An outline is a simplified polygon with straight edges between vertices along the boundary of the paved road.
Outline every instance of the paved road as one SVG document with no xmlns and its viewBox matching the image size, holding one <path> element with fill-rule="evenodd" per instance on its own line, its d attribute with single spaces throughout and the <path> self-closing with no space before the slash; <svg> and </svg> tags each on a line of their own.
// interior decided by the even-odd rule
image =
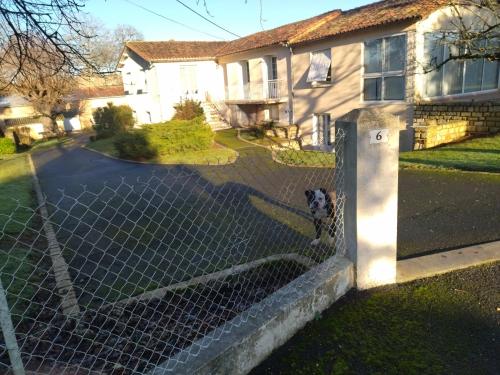
<svg viewBox="0 0 500 375">
<path fill-rule="evenodd" d="M 73 278 L 81 288 L 81 298 L 117 299 L 155 285 L 164 285 L 193 275 L 278 252 L 299 252 L 310 256 L 316 254 L 308 245 L 313 233 L 304 199 L 304 190 L 313 187 L 332 187 L 332 175 L 325 169 L 286 167 L 273 162 L 267 150 L 240 144 L 240 157 L 235 164 L 223 166 L 158 166 L 137 164 L 115 160 L 81 148 L 84 138 L 79 138 L 75 143 L 35 154 L 34 159 L 42 187 L 48 198 L 60 240 L 73 272 Z M 493 240 L 500 239 L 500 176 L 464 173 L 412 171 L 403 170 L 400 175 L 399 226 L 399 256 L 403 257 Z M 325 247 L 321 251 L 333 251 Z"/>
</svg>

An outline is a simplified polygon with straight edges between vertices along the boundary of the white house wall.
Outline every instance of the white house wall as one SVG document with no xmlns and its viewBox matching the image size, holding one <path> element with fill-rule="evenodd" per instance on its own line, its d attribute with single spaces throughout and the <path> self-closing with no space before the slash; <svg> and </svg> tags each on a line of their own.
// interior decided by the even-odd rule
<svg viewBox="0 0 500 375">
<path fill-rule="evenodd" d="M 148 64 L 137 57 L 130 55 L 123 63 L 121 70 L 125 89 L 128 93 L 126 97 L 127 104 L 131 106 L 134 111 L 138 124 L 161 122 L 170 120 L 174 114 L 174 105 L 186 97 L 181 86 L 181 65 L 192 65 L 196 72 L 196 79 L 197 93 L 188 97 L 201 101 L 209 99 L 213 101 L 221 101 L 224 97 L 224 76 L 222 67 L 213 61 L 199 61 L 165 62 Z M 137 90 L 142 90 L 142 93 L 137 93 Z"/>
<path fill-rule="evenodd" d="M 180 72 L 182 66 L 189 65 L 193 66 L 196 72 L 197 93 L 188 97 L 204 102 L 207 98 L 214 101 L 221 101 L 224 95 L 223 69 L 213 61 L 188 61 L 184 62 L 154 63 L 156 69 L 159 101 L 161 107 L 162 117 L 163 121 L 170 120 L 174 114 L 174 110 L 173 106 L 177 103 L 186 98 L 185 92 L 183 92 Z"/>
</svg>

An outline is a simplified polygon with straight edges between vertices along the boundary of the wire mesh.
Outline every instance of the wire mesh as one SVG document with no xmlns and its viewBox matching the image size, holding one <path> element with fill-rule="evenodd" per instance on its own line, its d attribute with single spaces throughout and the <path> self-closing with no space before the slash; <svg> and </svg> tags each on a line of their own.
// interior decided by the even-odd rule
<svg viewBox="0 0 500 375">
<path fill-rule="evenodd" d="M 110 177 L 108 182 L 89 181 L 89 185 L 48 192 L 43 204 L 35 209 L 18 205 L 9 215 L 0 215 L 0 275 L 24 367 L 36 374 L 125 374 L 146 373 L 168 359 L 173 364 L 169 370 L 175 373 L 175 361 L 187 361 L 205 347 L 265 308 L 268 296 L 293 280 L 301 283 L 299 276 L 332 256 L 345 253 L 343 227 L 344 191 L 343 150 L 344 134 L 337 132 L 335 139 L 335 152 L 303 152 L 290 142 L 267 148 L 240 142 L 238 159 L 210 165 L 165 167 L 148 176 L 140 176 L 135 179 Z M 320 188 L 336 192 L 335 214 L 328 224 L 335 228 L 334 243 L 327 242 L 325 234 L 319 246 L 311 246 L 315 233 L 304 190 Z M 10 366 L 6 341 L 0 338 L 0 373 L 7 371 Z M 296 166 L 298 159 L 304 166 Z M 186 356 L 175 356 L 182 351 Z"/>
</svg>

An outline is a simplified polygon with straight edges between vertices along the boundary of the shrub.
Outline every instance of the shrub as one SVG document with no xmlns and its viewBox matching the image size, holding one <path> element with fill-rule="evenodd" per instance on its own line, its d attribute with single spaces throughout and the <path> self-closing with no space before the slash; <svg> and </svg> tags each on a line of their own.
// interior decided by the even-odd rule
<svg viewBox="0 0 500 375">
<path fill-rule="evenodd" d="M 187 99 L 176 105 L 174 105 L 175 113 L 172 120 L 192 120 L 196 118 L 204 116 L 204 112 L 201 106 L 201 102 L 191 99 Z"/>
<path fill-rule="evenodd" d="M 150 144 L 154 146 L 160 155 L 168 155 L 188 151 L 192 151 L 209 149 L 212 145 L 214 140 L 214 134 L 210 126 L 204 123 L 203 118 L 199 117 L 191 121 L 183 120 L 172 120 L 168 122 L 143 126 L 144 131 Z"/>
<path fill-rule="evenodd" d="M 96 139 L 107 138 L 128 130 L 132 128 L 135 122 L 132 109 L 126 105 L 115 106 L 111 103 L 108 103 L 106 107 L 101 107 L 96 109 L 93 114 L 95 124 L 94 128 L 96 131 Z"/>
<path fill-rule="evenodd" d="M 13 154 L 16 152 L 16 146 L 14 141 L 10 138 L 0 138 L 0 155 L 4 155 Z"/>
<path fill-rule="evenodd" d="M 117 135 L 113 143 L 117 151 L 120 158 L 135 160 L 143 160 L 150 159 L 157 156 L 158 153 L 156 148 L 150 144 L 146 136 L 145 132 L 141 130 L 129 132 L 124 132 Z"/>
</svg>

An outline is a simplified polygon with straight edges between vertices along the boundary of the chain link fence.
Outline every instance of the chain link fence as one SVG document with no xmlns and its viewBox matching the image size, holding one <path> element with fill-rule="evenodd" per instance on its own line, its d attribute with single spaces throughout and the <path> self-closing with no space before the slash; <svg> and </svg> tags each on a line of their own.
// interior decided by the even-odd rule
<svg viewBox="0 0 500 375">
<path fill-rule="evenodd" d="M 316 167 L 328 165 L 333 153 L 310 152 L 306 167 L 291 166 L 285 161 L 300 159 L 304 152 L 283 144 L 272 151 L 251 145 L 239 148 L 239 159 L 214 165 L 165 167 L 151 176 L 135 180 L 113 179 L 106 183 L 81 186 L 78 190 L 51 192 L 40 207 L 32 208 L 19 206 L 8 216 L 0 216 L 0 296 L 2 331 L 0 338 L 0 374 L 22 366 L 30 374 L 131 374 L 146 373 L 183 351 L 189 354 L 183 360 L 198 355 L 201 347 L 221 338 L 215 332 L 227 332 L 266 308 L 266 297 L 330 257 L 345 252 L 343 229 L 343 154 L 344 134 L 337 133 L 335 139 L 335 167 Z M 327 241 L 327 227 L 321 242 L 316 246 L 310 245 L 316 233 L 304 191 L 318 188 L 336 192 L 334 222 L 324 221 L 323 225 L 335 229 L 334 241 Z M 275 158 L 282 151 L 286 152 L 287 159 Z M 175 373 L 175 360 L 170 370 Z"/>
</svg>

